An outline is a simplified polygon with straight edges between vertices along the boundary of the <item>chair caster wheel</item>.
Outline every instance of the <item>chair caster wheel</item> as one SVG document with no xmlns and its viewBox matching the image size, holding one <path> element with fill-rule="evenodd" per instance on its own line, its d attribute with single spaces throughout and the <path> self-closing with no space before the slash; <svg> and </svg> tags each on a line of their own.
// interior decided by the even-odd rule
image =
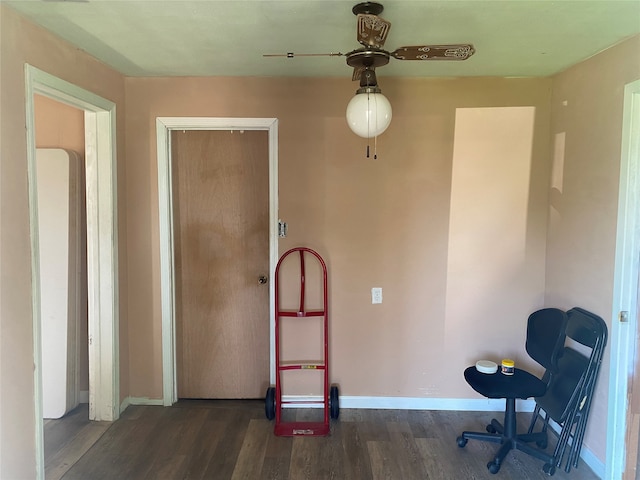
<svg viewBox="0 0 640 480">
<path fill-rule="evenodd" d="M 457 438 L 457 445 L 461 448 L 465 447 L 468 441 L 467 439 L 461 436 Z"/>
<path fill-rule="evenodd" d="M 544 440 L 536 442 L 536 444 L 539 448 L 543 450 L 547 448 L 548 444 L 547 440 Z"/>
<path fill-rule="evenodd" d="M 491 424 L 490 424 L 486 426 L 486 431 L 491 434 L 495 434 L 497 431 L 495 427 Z"/>
<path fill-rule="evenodd" d="M 543 472 L 548 476 L 553 476 L 555 472 L 555 465 L 547 463 L 543 465 Z"/>
<path fill-rule="evenodd" d="M 492 461 L 487 464 L 487 467 L 490 473 L 492 474 L 496 474 L 498 473 L 500 469 L 500 465 Z"/>
</svg>

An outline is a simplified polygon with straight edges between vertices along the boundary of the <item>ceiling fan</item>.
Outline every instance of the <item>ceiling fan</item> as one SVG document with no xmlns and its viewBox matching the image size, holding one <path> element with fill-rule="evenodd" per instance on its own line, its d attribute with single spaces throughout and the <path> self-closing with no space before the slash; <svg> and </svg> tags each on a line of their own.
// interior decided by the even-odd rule
<svg viewBox="0 0 640 480">
<path fill-rule="evenodd" d="M 390 103 L 381 92 L 376 79 L 375 68 L 387 65 L 392 57 L 398 60 L 451 60 L 458 61 L 465 60 L 474 54 L 475 50 L 472 44 L 425 45 L 400 47 L 391 52 L 383 48 L 392 24 L 378 15 L 383 12 L 383 6 L 376 2 L 363 2 L 355 5 L 351 11 L 357 16 L 357 40 L 362 46 L 345 54 L 341 53 L 279 54 L 266 54 L 265 57 L 328 56 L 345 56 L 347 64 L 353 68 L 352 80 L 360 80 L 360 87 L 347 106 L 346 119 L 351 130 L 359 136 L 365 138 L 376 138 L 385 131 L 391 122 L 392 110 Z M 374 142 L 374 158 L 377 158 L 376 147 Z M 367 144 L 367 157 L 369 157 L 369 144 Z"/>
<path fill-rule="evenodd" d="M 387 65 L 392 57 L 398 60 L 419 60 L 423 61 L 438 60 L 452 60 L 457 61 L 466 60 L 475 53 L 474 45 L 469 44 L 425 45 L 400 47 L 393 51 L 384 50 L 384 45 L 392 24 L 378 15 L 385 9 L 382 4 L 375 2 L 363 2 L 353 6 L 352 13 L 357 16 L 357 40 L 363 46 L 347 53 L 309 54 L 295 54 L 290 52 L 285 54 L 265 54 L 264 57 L 283 57 L 292 58 L 298 56 L 345 56 L 347 64 L 353 68 L 352 80 L 361 80 L 361 86 L 370 85 L 376 85 L 369 82 L 375 82 L 375 68 Z"/>
</svg>

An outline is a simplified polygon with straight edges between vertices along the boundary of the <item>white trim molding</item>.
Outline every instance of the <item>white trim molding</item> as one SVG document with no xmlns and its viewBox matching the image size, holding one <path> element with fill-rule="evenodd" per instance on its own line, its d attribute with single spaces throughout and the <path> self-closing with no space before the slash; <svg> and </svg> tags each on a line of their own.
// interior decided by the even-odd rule
<svg viewBox="0 0 640 480">
<path fill-rule="evenodd" d="M 34 94 L 42 95 L 84 111 L 86 182 L 87 226 L 88 325 L 89 337 L 89 419 L 94 420 L 114 421 L 119 417 L 118 269 L 116 178 L 115 135 L 116 105 L 112 102 L 25 63 L 25 95 L 28 173 L 32 268 L 32 303 L 34 370 L 36 478 L 44 478 L 44 458 L 42 409 L 40 283 L 36 171 L 35 110 Z"/>
<path fill-rule="evenodd" d="M 395 397 L 348 396 L 339 396 L 340 409 L 384 409 L 407 410 L 432 410 L 455 411 L 502 411 L 505 407 L 505 401 L 501 399 L 459 399 L 437 398 Z M 283 395 L 283 408 L 323 408 L 322 401 L 322 396 L 314 395 Z M 517 412 L 533 412 L 536 403 L 532 400 L 523 400 L 517 399 L 516 404 Z M 318 402 L 310 407 L 309 402 Z"/>
<path fill-rule="evenodd" d="M 377 409 L 422 410 L 465 411 L 504 411 L 505 407 L 505 403 L 504 399 L 488 399 L 484 398 L 474 399 L 426 398 L 406 397 L 380 397 L 358 396 L 340 396 L 340 408 Z M 518 412 L 532 412 L 536 403 L 532 400 L 516 400 L 516 407 Z"/>
<path fill-rule="evenodd" d="M 119 410 L 121 415 L 130 405 L 156 406 L 163 406 L 164 404 L 163 399 L 151 399 L 147 397 L 125 397 L 125 399 L 121 402 Z"/>
<path fill-rule="evenodd" d="M 278 120 L 274 118 L 230 118 L 208 117 L 158 117 L 156 121 L 158 182 L 160 256 L 162 331 L 163 397 L 163 404 L 168 407 L 177 401 L 176 355 L 175 346 L 175 287 L 172 186 L 171 165 L 171 130 L 267 130 L 269 139 L 269 236 L 270 279 L 273 277 L 278 258 Z M 274 296 L 274 282 L 269 282 L 270 314 L 270 382 L 275 384 L 275 325 L 273 300 Z"/>
<path fill-rule="evenodd" d="M 624 96 L 618 213 L 618 221 L 614 278 L 613 305 L 611 315 L 609 397 L 607 426 L 606 472 L 603 478 L 614 480 L 621 479 L 625 470 L 626 450 L 625 441 L 627 425 L 628 393 L 628 384 L 633 372 L 635 346 L 638 318 L 638 288 L 640 237 L 640 80 L 625 85 Z M 626 322 L 619 321 L 622 310 L 628 313 Z"/>
</svg>

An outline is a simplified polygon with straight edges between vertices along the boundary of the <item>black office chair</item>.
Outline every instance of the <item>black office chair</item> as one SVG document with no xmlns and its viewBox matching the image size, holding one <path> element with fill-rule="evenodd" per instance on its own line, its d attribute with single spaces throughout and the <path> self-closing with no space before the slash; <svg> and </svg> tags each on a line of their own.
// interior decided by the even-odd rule
<svg viewBox="0 0 640 480">
<path fill-rule="evenodd" d="M 577 468 L 589 411 L 607 340 L 607 327 L 602 318 L 581 308 L 575 307 L 567 312 L 568 321 L 566 331 L 567 341 L 559 360 L 557 370 L 551 379 L 547 391 L 543 396 L 535 398 L 536 405 L 528 433 L 533 433 L 538 419 L 544 422 L 540 433 L 547 434 L 550 419 L 556 422 L 561 428 L 551 462 L 547 463 L 543 468 L 548 475 L 553 475 L 556 468 L 561 466 L 567 447 L 570 447 L 565 469 L 568 474 L 572 465 Z M 588 348 L 579 347 L 584 354 L 571 347 L 573 341 Z M 541 446 L 546 446 L 547 442 L 546 438 L 540 441 Z"/>
<path fill-rule="evenodd" d="M 529 356 L 547 370 L 545 376 L 541 379 L 524 370 L 515 367 L 514 375 L 504 375 L 499 371 L 493 374 L 480 373 L 474 365 L 466 369 L 464 375 L 467 382 L 474 390 L 488 398 L 504 398 L 506 403 L 504 425 L 494 418 L 486 428 L 487 432 L 464 432 L 457 439 L 458 447 L 464 447 L 469 439 L 493 442 L 502 444 L 492 460 L 486 466 L 491 473 L 497 473 L 509 451 L 516 449 L 547 462 L 553 462 L 553 456 L 528 444 L 532 442 L 542 442 L 546 440 L 546 432 L 517 434 L 515 400 L 543 396 L 558 364 L 558 355 L 564 344 L 567 315 L 561 310 L 554 308 L 546 308 L 533 313 L 528 317 L 527 327 L 526 350 Z"/>
</svg>

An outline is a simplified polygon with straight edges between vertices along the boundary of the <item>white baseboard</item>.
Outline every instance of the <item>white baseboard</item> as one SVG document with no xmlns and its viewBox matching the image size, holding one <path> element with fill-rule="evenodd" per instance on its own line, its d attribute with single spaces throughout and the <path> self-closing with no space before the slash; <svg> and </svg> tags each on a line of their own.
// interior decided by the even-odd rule
<svg viewBox="0 0 640 480">
<path fill-rule="evenodd" d="M 435 398 L 392 397 L 339 396 L 340 408 L 377 409 L 429 410 L 462 411 L 503 411 L 505 407 L 505 401 L 502 399 L 457 399 Z M 516 406 L 519 411 L 532 412 L 535 406 L 534 400 L 517 400 Z"/>
<path fill-rule="evenodd" d="M 586 465 L 590 467 L 597 476 L 601 479 L 605 477 L 605 464 L 597 457 L 593 453 L 589 448 L 583 445 L 580 457 Z"/>
<path fill-rule="evenodd" d="M 340 408 L 367 409 L 389 409 L 412 410 L 446 410 L 469 411 L 500 411 L 504 409 L 505 404 L 503 399 L 451 399 L 429 398 L 392 397 L 339 396 Z M 322 408 L 322 396 L 283 395 L 283 402 L 289 402 L 282 408 Z M 535 405 L 533 400 L 517 400 L 517 411 L 532 412 Z M 302 402 L 319 402 L 319 405 L 310 405 Z"/>
<path fill-rule="evenodd" d="M 127 397 L 121 402 L 120 409 L 120 413 L 124 412 L 128 406 L 133 405 L 163 406 L 163 399 L 150 399 L 146 397 Z"/>
<path fill-rule="evenodd" d="M 282 408 L 324 408 L 322 403 L 323 399 L 321 395 L 283 395 L 282 397 L 283 403 Z M 304 402 L 316 402 L 315 404 L 311 403 L 301 403 Z"/>
<path fill-rule="evenodd" d="M 120 414 L 122 414 L 130 404 L 129 397 L 125 397 L 121 403 L 120 408 Z"/>
<path fill-rule="evenodd" d="M 580 457 L 585 464 L 590 467 L 597 476 L 602 479 L 605 475 L 605 465 L 600 459 L 596 457 L 590 449 L 583 444 Z M 559 425 L 554 421 L 550 420 L 549 424 L 552 429 L 559 435 L 561 429 Z M 564 465 L 563 463 L 562 469 L 564 469 Z"/>
</svg>

